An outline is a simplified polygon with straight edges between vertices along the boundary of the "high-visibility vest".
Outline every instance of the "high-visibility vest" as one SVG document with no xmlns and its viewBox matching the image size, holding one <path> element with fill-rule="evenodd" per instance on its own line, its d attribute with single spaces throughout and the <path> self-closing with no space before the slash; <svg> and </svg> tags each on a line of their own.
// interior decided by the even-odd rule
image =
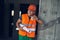
<svg viewBox="0 0 60 40">
<path fill-rule="evenodd" d="M 29 26 L 26 28 L 35 29 L 36 29 L 36 25 L 36 20 L 31 20 L 30 18 L 29 24 L 35 25 L 35 26 Z M 35 31 L 30 32 L 32 33 L 27 32 L 27 36 L 31 38 L 34 38 L 35 36 Z"/>
<path fill-rule="evenodd" d="M 22 24 L 28 24 L 35 25 L 35 26 L 27 26 L 25 27 L 32 29 L 30 28 L 36 29 L 36 25 L 36 20 L 29 19 L 28 15 L 26 14 L 22 14 Z M 33 38 L 35 37 L 35 31 L 33 31 L 30 33 L 29 33 L 25 31 L 20 29 L 19 31 L 19 35 L 26 36 Z"/>
</svg>

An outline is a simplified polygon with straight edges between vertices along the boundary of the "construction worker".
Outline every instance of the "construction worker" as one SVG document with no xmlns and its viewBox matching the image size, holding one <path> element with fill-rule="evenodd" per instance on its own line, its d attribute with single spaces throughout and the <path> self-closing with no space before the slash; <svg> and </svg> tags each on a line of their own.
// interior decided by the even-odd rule
<svg viewBox="0 0 60 40">
<path fill-rule="evenodd" d="M 30 4 L 28 8 L 28 9 L 27 13 L 23 14 L 22 15 L 17 21 L 16 24 L 17 28 L 19 28 L 18 32 L 19 36 L 19 40 L 33 40 L 35 37 L 36 26 L 36 22 L 41 23 L 39 24 L 43 24 L 43 22 L 37 18 L 36 14 L 35 16 L 36 9 L 36 5 L 32 4 Z"/>
</svg>

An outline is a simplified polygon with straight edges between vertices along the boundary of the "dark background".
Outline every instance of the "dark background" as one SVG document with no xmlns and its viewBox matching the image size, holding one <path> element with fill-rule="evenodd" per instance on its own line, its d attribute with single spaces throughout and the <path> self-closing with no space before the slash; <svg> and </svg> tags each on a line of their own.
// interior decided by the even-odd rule
<svg viewBox="0 0 60 40">
<path fill-rule="evenodd" d="M 38 8 L 39 4 L 39 1 L 37 0 L 17 0 L 19 1 L 15 0 L 0 0 L 0 40 L 18 40 L 18 35 L 16 30 L 14 29 L 16 28 L 15 24 L 17 20 L 19 17 L 18 15 L 19 11 L 22 11 L 22 13 L 26 13 L 27 12 L 27 8 L 30 3 L 36 4 L 37 8 L 36 15 L 38 15 L 38 10 L 39 6 Z M 13 18 L 11 15 L 11 10 L 14 10 L 15 12 L 15 14 Z M 14 23 L 14 25 L 11 25 L 11 23 Z"/>
</svg>

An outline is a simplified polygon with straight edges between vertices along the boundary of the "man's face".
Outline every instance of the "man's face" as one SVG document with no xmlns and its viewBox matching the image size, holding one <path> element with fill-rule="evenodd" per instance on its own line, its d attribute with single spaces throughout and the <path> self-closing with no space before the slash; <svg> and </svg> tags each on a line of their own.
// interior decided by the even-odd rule
<svg viewBox="0 0 60 40">
<path fill-rule="evenodd" d="M 29 10 L 28 11 L 28 16 L 32 16 L 35 15 L 35 11 Z"/>
</svg>

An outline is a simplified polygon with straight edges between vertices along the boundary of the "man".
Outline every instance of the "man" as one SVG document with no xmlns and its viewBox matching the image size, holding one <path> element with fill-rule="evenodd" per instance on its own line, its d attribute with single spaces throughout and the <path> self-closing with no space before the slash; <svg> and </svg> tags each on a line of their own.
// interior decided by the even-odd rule
<svg viewBox="0 0 60 40">
<path fill-rule="evenodd" d="M 21 18 L 18 19 L 16 23 L 17 28 L 19 28 L 19 33 L 18 31 L 19 36 L 19 40 L 33 40 L 33 38 L 35 38 L 36 25 L 36 21 L 37 22 L 41 24 L 43 24 L 43 23 L 40 19 L 39 21 L 36 15 L 35 16 L 36 9 L 36 5 L 32 4 L 30 6 L 29 4 L 28 10 L 26 14 L 22 14 Z"/>
</svg>

